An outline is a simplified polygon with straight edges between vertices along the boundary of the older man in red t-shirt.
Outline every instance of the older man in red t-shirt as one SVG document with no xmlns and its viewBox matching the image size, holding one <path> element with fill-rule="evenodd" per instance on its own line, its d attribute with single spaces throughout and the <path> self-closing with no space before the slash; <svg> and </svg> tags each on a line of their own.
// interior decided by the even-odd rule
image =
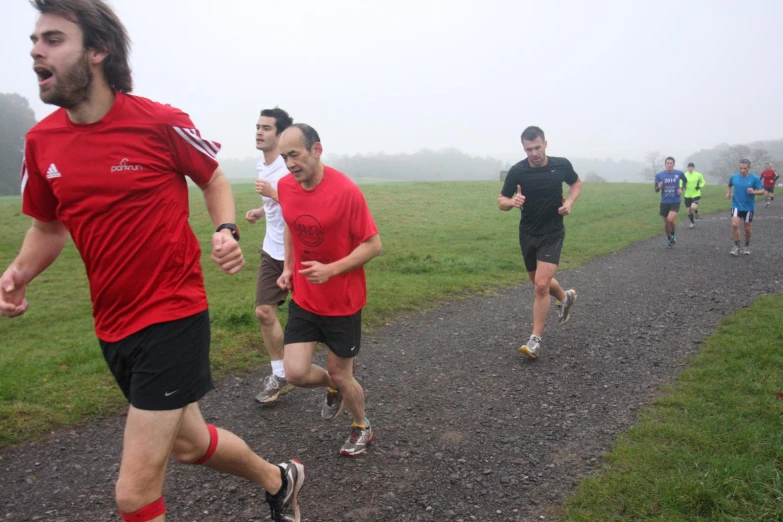
<svg viewBox="0 0 783 522">
<path fill-rule="evenodd" d="M 341 454 L 351 456 L 364 453 L 373 439 L 373 431 L 365 412 L 363 391 L 353 374 L 355 359 L 359 352 L 361 337 L 361 310 L 366 302 L 366 286 L 363 266 L 381 252 L 380 236 L 361 191 L 348 177 L 332 168 L 324 166 L 320 159 L 323 149 L 317 132 L 307 124 L 294 124 L 281 135 L 279 148 L 291 173 L 278 182 L 278 195 L 285 222 L 285 267 L 277 284 L 292 291 L 292 300 L 289 305 L 289 318 L 285 332 L 284 366 L 288 381 L 299 387 L 327 387 L 327 394 L 322 410 L 322 419 L 335 419 L 346 405 L 353 417 L 352 431 L 341 450 Z M 311 364 L 317 342 L 323 342 L 328 348 L 327 369 Z"/>
</svg>

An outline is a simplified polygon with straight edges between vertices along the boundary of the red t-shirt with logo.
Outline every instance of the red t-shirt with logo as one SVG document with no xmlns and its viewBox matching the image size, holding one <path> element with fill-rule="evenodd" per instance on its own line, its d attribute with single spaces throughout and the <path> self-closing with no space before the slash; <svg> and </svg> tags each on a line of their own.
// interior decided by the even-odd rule
<svg viewBox="0 0 783 522">
<path fill-rule="evenodd" d="M 278 195 L 284 219 L 291 234 L 295 264 L 294 268 L 292 298 L 301 307 L 315 314 L 325 316 L 344 316 L 356 314 L 366 303 L 366 282 L 364 268 L 360 267 L 333 277 L 323 284 L 312 284 L 298 271 L 308 268 L 301 263 L 313 260 L 325 264 L 331 263 L 347 256 L 361 243 L 379 233 L 362 193 L 355 183 L 342 173 L 329 167 L 324 167 L 324 174 L 320 183 L 312 190 L 306 190 L 290 174 L 281 178 L 278 184 Z"/>
<path fill-rule="evenodd" d="M 774 170 L 764 170 L 760 176 L 764 187 L 771 188 L 775 187 L 775 182 L 777 175 Z"/>
<path fill-rule="evenodd" d="M 77 125 L 70 121 L 65 110 L 59 109 L 33 127 L 27 134 L 22 179 L 23 213 L 42 221 L 59 220 L 66 226 L 84 262 L 90 287 L 96 333 L 100 340 L 116 342 L 152 324 L 179 319 L 204 311 L 207 305 L 200 262 L 200 245 L 188 223 L 189 211 L 186 175 L 198 184 L 208 183 L 217 167 L 216 155 L 221 145 L 202 138 L 187 115 L 178 109 L 139 97 L 117 93 L 113 106 L 103 119 L 93 124 Z"/>
</svg>

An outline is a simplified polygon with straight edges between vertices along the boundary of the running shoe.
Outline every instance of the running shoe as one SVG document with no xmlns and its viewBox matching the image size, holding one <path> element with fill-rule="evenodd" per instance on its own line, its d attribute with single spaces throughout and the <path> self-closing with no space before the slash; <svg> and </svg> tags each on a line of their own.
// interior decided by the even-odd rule
<svg viewBox="0 0 783 522">
<path fill-rule="evenodd" d="M 693 229 L 695 228 L 695 224 L 691 223 L 688 227 L 689 229 Z"/>
<path fill-rule="evenodd" d="M 301 517 L 298 496 L 303 484 L 305 477 L 304 467 L 297 459 L 293 459 L 286 463 L 278 464 L 282 471 L 284 480 L 279 492 L 273 495 L 266 491 L 265 497 L 271 511 L 271 520 L 274 522 L 301 522 Z"/>
<path fill-rule="evenodd" d="M 322 407 L 321 417 L 325 420 L 331 420 L 337 417 L 343 411 L 343 397 L 341 391 L 327 388 L 327 394 Z"/>
<path fill-rule="evenodd" d="M 770 203 L 770 201 L 766 201 L 765 206 L 765 207 L 769 207 Z"/>
<path fill-rule="evenodd" d="M 673 244 L 671 236 L 669 236 L 667 240 L 667 246 L 668 248 L 672 248 Z"/>
<path fill-rule="evenodd" d="M 671 236 L 671 240 L 672 244 L 675 244 L 676 242 L 676 234 L 673 233 Z"/>
<path fill-rule="evenodd" d="M 740 248 L 736 246 L 735 247 L 734 246 L 730 252 L 730 255 L 734 256 L 738 256 L 740 252 Z"/>
<path fill-rule="evenodd" d="M 367 448 L 374 440 L 374 433 L 368 419 L 365 419 L 366 427 L 353 424 L 350 435 L 343 445 L 340 451 L 341 455 L 348 456 L 356 456 L 365 452 Z"/>
<path fill-rule="evenodd" d="M 276 376 L 275 374 L 271 374 L 264 379 L 264 388 L 256 397 L 256 401 L 265 404 L 274 402 L 295 388 L 286 379 Z"/>
<path fill-rule="evenodd" d="M 696 220 L 700 220 L 701 219 L 700 215 L 697 210 L 697 212 L 695 214 L 695 218 Z"/>
<path fill-rule="evenodd" d="M 559 313 L 559 319 L 560 323 L 567 323 L 570 318 L 572 305 L 574 305 L 577 297 L 577 293 L 575 289 L 570 289 L 565 292 L 566 296 L 564 302 L 558 302 L 557 305 Z"/>
<path fill-rule="evenodd" d="M 746 255 L 750 255 L 751 253 L 750 247 L 748 246 L 747 246 L 742 249 L 742 254 Z"/>
<path fill-rule="evenodd" d="M 541 338 L 531 334 L 529 341 L 524 345 L 519 348 L 519 352 L 523 354 L 532 359 L 536 359 L 538 356 L 538 352 L 540 348 Z"/>
</svg>

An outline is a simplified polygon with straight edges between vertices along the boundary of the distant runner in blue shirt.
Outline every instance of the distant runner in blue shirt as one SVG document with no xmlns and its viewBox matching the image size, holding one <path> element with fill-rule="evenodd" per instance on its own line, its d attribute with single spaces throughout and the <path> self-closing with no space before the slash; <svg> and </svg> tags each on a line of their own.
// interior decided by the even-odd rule
<svg viewBox="0 0 783 522">
<path fill-rule="evenodd" d="M 680 208 L 681 199 L 681 195 L 687 184 L 687 179 L 682 171 L 674 170 L 675 161 L 673 157 L 668 157 L 665 161 L 665 170 L 656 174 L 655 179 L 655 192 L 662 191 L 660 209 L 660 214 L 664 220 L 664 226 L 669 248 L 673 246 L 676 241 L 675 226 L 675 220 Z"/>
<path fill-rule="evenodd" d="M 738 256 L 740 252 L 740 220 L 744 221 L 745 245 L 741 252 L 747 255 L 751 253 L 749 245 L 752 234 L 751 226 L 755 204 L 755 195 L 766 195 L 760 178 L 755 174 L 750 172 L 751 161 L 742 158 L 739 163 L 739 173 L 735 173 L 729 180 L 726 198 L 732 201 L 732 233 L 735 245 L 729 253 L 733 256 Z"/>
</svg>

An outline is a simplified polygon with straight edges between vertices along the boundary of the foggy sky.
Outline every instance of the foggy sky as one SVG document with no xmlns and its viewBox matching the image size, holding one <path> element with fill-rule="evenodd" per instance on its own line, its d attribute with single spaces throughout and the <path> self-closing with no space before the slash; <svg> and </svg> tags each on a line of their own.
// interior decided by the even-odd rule
<svg viewBox="0 0 783 522">
<path fill-rule="evenodd" d="M 311 124 L 319 131 L 327 153 L 414 152 L 423 148 L 456 147 L 472 155 L 523 156 L 518 136 L 525 125 L 539 125 L 546 131 L 551 155 L 640 160 L 650 149 L 679 158 L 722 142 L 736 143 L 783 138 L 783 68 L 779 59 L 783 44 L 783 0 L 657 0 L 419 1 L 372 2 L 368 1 L 116 0 L 111 2 L 132 36 L 135 94 L 176 106 L 188 113 L 206 138 L 223 143 L 222 158 L 255 156 L 254 135 L 259 109 L 281 106 L 298 121 Z M 0 10 L 0 46 L 3 50 L 0 92 L 18 92 L 30 100 L 39 120 L 53 109 L 40 102 L 29 50 L 37 12 L 24 0 L 2 0 Z"/>
</svg>

